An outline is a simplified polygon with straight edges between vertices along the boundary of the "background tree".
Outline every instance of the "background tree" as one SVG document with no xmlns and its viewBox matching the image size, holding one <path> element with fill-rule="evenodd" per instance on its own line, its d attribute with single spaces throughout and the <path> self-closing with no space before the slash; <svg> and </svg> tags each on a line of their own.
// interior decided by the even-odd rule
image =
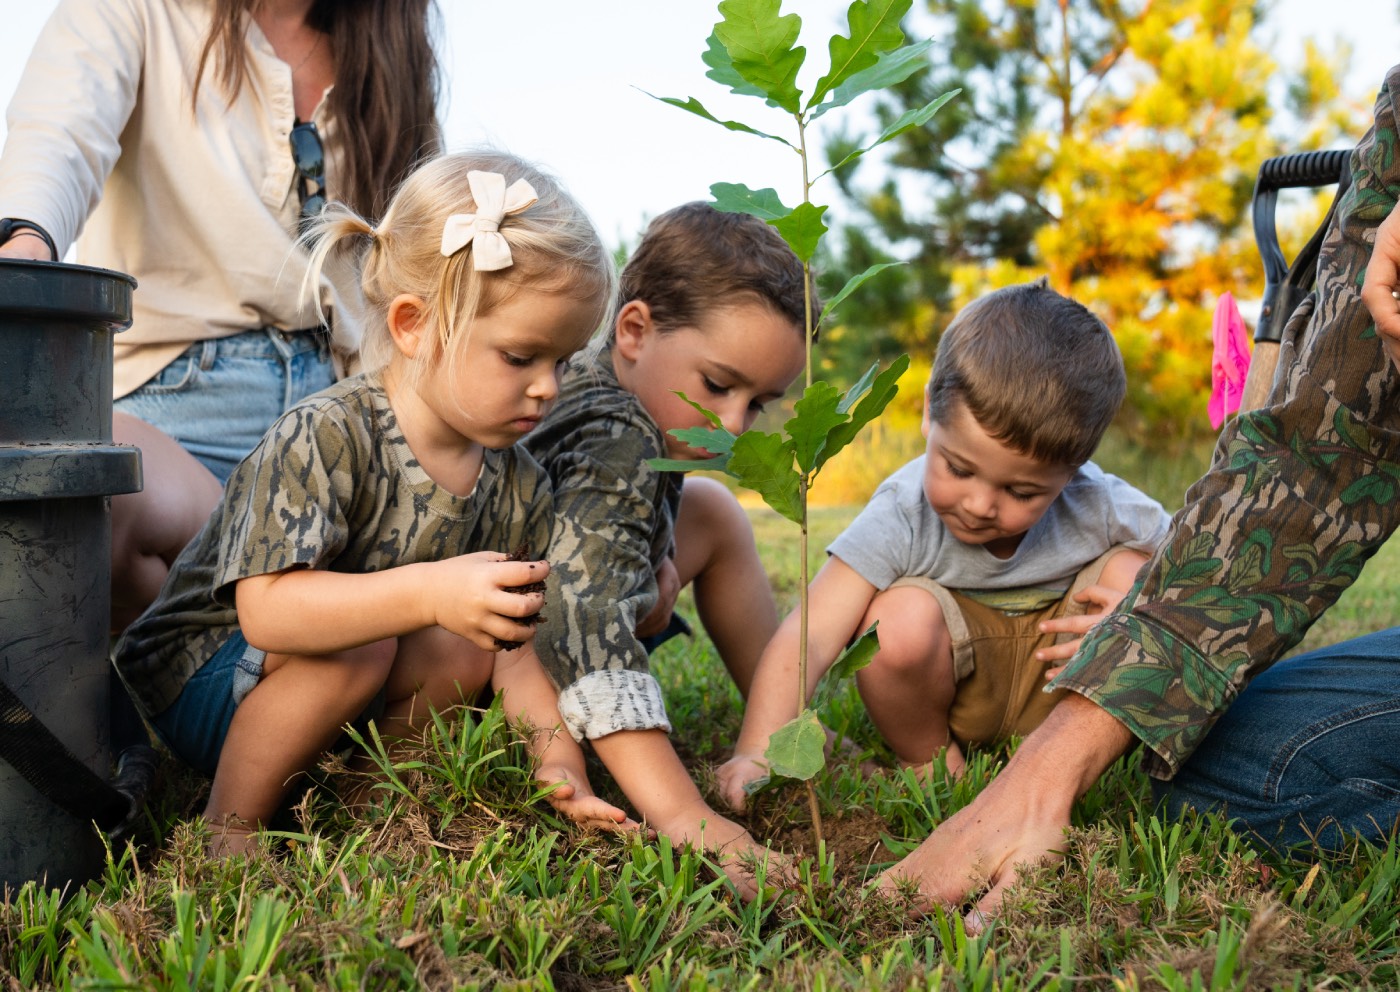
<svg viewBox="0 0 1400 992">
<path fill-rule="evenodd" d="M 1343 102 L 1335 82 L 1344 52 L 1327 56 L 1309 45 L 1302 68 L 1283 74 L 1267 52 L 1266 4 L 1229 0 L 928 0 L 916 32 L 937 39 L 927 70 L 894 88 L 876 112 L 879 126 L 949 88 L 963 93 L 926 127 L 905 133 L 892 145 L 878 186 L 861 185 L 870 165 L 845 167 L 836 174 L 855 216 L 840 229 L 839 246 L 823 264 L 834 282 L 884 257 L 910 258 L 912 263 L 867 286 L 824 341 L 825 358 L 837 365 L 900 349 L 927 356 L 956 308 L 990 288 L 1040 275 L 1093 308 L 1113 328 L 1127 363 L 1130 391 L 1121 422 L 1135 436 L 1159 445 L 1207 433 L 1211 312 L 1220 291 L 1247 299 L 1262 292 L 1262 273 L 1248 224 L 1248 205 L 1258 165 L 1270 155 L 1325 146 L 1341 136 L 1359 137 L 1366 109 Z M 838 162 L 862 137 L 846 131 L 827 140 L 827 156 Z"/>
</svg>

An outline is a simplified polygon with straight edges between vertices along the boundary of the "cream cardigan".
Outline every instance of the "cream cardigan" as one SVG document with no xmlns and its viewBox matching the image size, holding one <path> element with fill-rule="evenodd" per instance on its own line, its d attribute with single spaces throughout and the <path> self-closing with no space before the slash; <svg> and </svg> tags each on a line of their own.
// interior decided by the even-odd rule
<svg viewBox="0 0 1400 992">
<path fill-rule="evenodd" d="M 132 328 L 116 337 L 115 396 L 126 395 L 160 371 L 191 343 L 268 325 L 287 330 L 315 326 L 315 309 L 299 297 L 308 258 L 293 242 L 300 205 L 288 137 L 294 122 L 291 72 L 251 20 L 247 35 L 250 71 L 236 101 L 230 106 L 212 68 L 207 69 L 196 109 L 190 109 L 195 67 L 210 25 L 208 0 L 62 0 L 36 43 L 7 114 L 8 135 L 0 161 L 0 214 L 42 223 L 63 253 L 76 238 L 76 262 L 128 272 L 138 280 Z M 321 304 L 331 313 L 334 347 L 342 361 L 359 350 L 360 326 L 358 285 L 348 262 L 329 267 L 320 287 Z M 333 134 L 322 103 L 314 118 L 325 139 Z M 333 182 L 336 162 L 326 166 Z"/>
</svg>

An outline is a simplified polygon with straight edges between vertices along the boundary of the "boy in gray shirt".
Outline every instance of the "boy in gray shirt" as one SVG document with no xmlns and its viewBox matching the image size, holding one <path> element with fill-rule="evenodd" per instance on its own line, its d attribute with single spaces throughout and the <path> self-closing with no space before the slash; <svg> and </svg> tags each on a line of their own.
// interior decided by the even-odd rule
<svg viewBox="0 0 1400 992">
<path fill-rule="evenodd" d="M 1106 326 L 1085 307 L 1055 292 L 1043 280 L 996 291 L 965 307 L 943 335 L 926 392 L 923 428 L 927 452 L 887 478 L 855 521 L 830 545 L 828 561 L 810 586 L 808 691 L 853 637 L 877 620 L 880 650 L 856 680 L 873 721 L 904 766 L 924 767 L 942 751 L 951 774 L 964 768 L 963 746 L 1030 732 L 1049 712 L 1057 696 L 1043 692 L 1048 666 L 1071 655 L 1077 640 L 1056 644 L 1057 637 L 1085 626 L 1068 615 L 1107 612 L 1127 591 L 1138 569 L 1167 530 L 1169 517 L 1157 502 L 1088 461 L 1127 391 L 1121 356 Z M 768 774 L 763 755 L 771 734 L 793 718 L 800 620 L 795 610 L 784 622 L 759 662 L 735 756 L 719 770 L 719 787 L 731 806 L 743 808 L 748 788 Z"/>
</svg>

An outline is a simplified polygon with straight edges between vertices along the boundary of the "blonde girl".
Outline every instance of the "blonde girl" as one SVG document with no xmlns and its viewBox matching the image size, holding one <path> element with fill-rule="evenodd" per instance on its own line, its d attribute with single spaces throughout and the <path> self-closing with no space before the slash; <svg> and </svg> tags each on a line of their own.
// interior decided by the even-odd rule
<svg viewBox="0 0 1400 992">
<path fill-rule="evenodd" d="M 546 729 L 559 723 L 553 689 L 530 651 L 498 651 L 502 643 L 529 641 L 543 597 L 510 590 L 545 578 L 547 563 L 503 560 L 521 545 L 540 555 L 549 543 L 552 508 L 548 477 L 517 443 L 554 404 L 562 364 L 608 316 L 616 286 L 611 260 L 585 214 L 551 177 L 506 154 L 445 155 L 421 167 L 405 181 L 376 228 L 342 205 L 329 208 L 308 233 L 311 286 L 334 252 L 357 250 L 368 311 L 362 352 L 366 370 L 301 402 L 281 417 L 249 456 L 235 469 L 210 520 L 177 560 L 155 604 L 128 631 L 117 648 L 116 667 L 161 736 L 178 756 L 214 779 L 206 810 L 215 853 L 239 851 L 278 808 L 291 784 L 335 741 L 344 724 L 368 713 L 387 737 L 415 734 L 429 712 L 471 701 L 487 684 L 505 693 L 508 711 Z M 578 820 L 625 823 L 625 814 L 589 793 L 578 746 L 566 734 L 538 736 L 542 779 L 560 783 L 551 799 Z"/>
</svg>

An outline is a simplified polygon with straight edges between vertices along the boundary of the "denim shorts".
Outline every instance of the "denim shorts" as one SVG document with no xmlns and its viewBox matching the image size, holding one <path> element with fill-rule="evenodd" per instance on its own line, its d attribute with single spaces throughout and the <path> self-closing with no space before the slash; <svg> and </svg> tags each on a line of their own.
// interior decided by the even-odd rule
<svg viewBox="0 0 1400 992">
<path fill-rule="evenodd" d="M 196 342 L 144 385 L 115 402 L 115 409 L 141 419 L 171 436 L 224 482 L 281 414 L 302 398 L 330 386 L 335 381 L 326 332 L 318 330 L 290 331 L 261 328 L 222 338 Z"/>
<path fill-rule="evenodd" d="M 249 645 L 241 633 L 236 630 L 226 643 L 192 676 L 172 705 L 152 719 L 152 723 L 164 743 L 183 761 L 212 779 L 236 708 L 261 678 L 266 653 Z"/>
</svg>

